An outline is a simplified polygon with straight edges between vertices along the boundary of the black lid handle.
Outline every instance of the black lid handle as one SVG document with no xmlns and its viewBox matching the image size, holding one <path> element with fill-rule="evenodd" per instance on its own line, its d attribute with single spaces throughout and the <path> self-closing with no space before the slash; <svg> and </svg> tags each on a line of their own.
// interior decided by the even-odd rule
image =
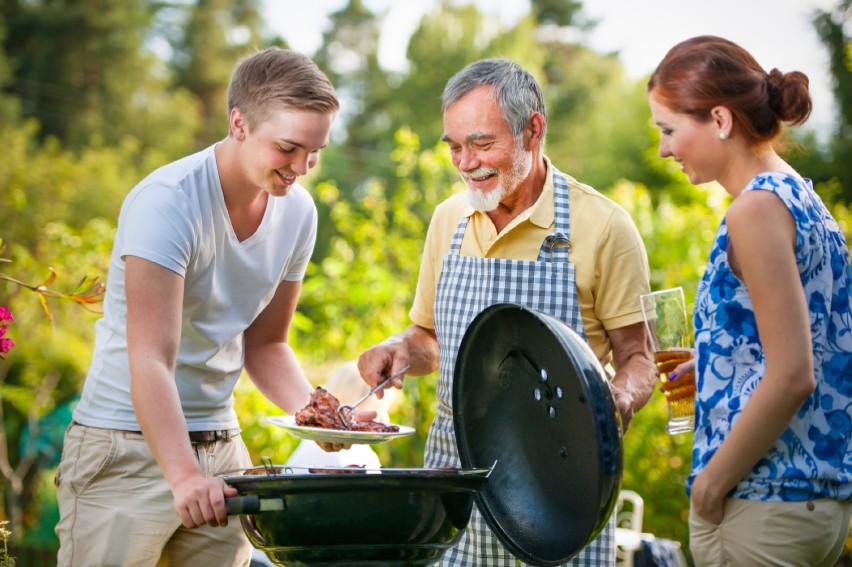
<svg viewBox="0 0 852 567">
<path fill-rule="evenodd" d="M 228 516 L 247 514 L 253 514 L 260 511 L 260 500 L 259 496 L 253 495 L 245 495 L 225 498 L 225 503 Z"/>
<path fill-rule="evenodd" d="M 256 495 L 245 495 L 233 497 L 225 498 L 226 509 L 229 516 L 236 515 L 253 514 L 261 512 L 274 511 L 281 511 L 285 510 L 285 506 L 283 498 L 262 498 Z"/>
</svg>

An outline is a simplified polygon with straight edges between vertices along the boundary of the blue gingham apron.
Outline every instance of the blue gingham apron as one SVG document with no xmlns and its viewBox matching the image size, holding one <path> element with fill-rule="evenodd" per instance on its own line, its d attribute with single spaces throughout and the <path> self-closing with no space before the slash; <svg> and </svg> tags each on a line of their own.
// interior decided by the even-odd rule
<svg viewBox="0 0 852 567">
<path fill-rule="evenodd" d="M 461 341 L 470 322 L 484 309 L 494 304 L 506 302 L 520 304 L 558 318 L 585 338 L 575 282 L 575 266 L 568 261 L 570 225 L 567 178 L 554 167 L 555 232 L 545 238 L 536 261 L 524 261 L 461 256 L 459 252 L 469 217 L 462 218 L 456 228 L 448 254 L 444 258 L 435 298 L 434 317 L 440 355 L 437 391 L 438 405 L 435 418 L 430 428 L 425 451 L 425 467 L 461 467 L 454 435 L 451 401 L 453 374 Z M 492 532 L 475 506 L 469 524 L 457 544 L 445 553 L 439 565 L 448 567 L 513 567 L 525 565 L 508 552 Z M 574 566 L 605 567 L 615 565 L 614 517 L 601 534 L 567 565 Z"/>
</svg>

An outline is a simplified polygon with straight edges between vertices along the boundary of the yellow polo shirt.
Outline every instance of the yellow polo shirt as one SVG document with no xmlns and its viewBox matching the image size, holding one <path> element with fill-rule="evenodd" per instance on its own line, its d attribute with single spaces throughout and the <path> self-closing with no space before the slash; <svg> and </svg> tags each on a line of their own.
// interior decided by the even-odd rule
<svg viewBox="0 0 852 567">
<path fill-rule="evenodd" d="M 568 261 L 575 265 L 575 274 L 582 319 L 590 346 L 604 366 L 611 360 L 611 345 L 605 329 L 614 329 L 643 321 L 637 296 L 649 291 L 649 270 L 647 256 L 642 240 L 630 216 L 622 207 L 593 189 L 567 176 L 569 186 L 570 234 L 571 248 Z M 487 214 L 472 210 L 463 194 L 454 195 L 436 207 L 427 234 L 414 302 L 409 314 L 414 324 L 434 330 L 433 308 L 437 284 L 441 273 L 443 257 L 448 253 L 454 232 L 461 218 L 470 217 L 459 254 L 466 256 L 523 260 L 536 260 L 545 237 L 553 232 L 555 224 L 553 170 L 546 157 L 548 171 L 543 191 L 535 204 L 517 217 L 499 234 Z"/>
</svg>

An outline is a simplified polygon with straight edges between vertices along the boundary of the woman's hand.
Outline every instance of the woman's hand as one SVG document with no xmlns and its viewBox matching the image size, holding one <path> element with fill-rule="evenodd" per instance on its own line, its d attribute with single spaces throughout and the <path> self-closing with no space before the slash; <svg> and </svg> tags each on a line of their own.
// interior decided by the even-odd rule
<svg viewBox="0 0 852 567">
<path fill-rule="evenodd" d="M 667 378 L 667 382 L 675 381 L 695 371 L 695 356 L 694 349 L 689 349 L 692 354 L 692 358 L 677 365 Z M 661 392 L 665 390 L 665 383 L 663 383 L 660 388 Z"/>
<path fill-rule="evenodd" d="M 717 495 L 712 486 L 712 478 L 704 469 L 695 479 L 691 488 L 691 504 L 694 512 L 704 520 L 718 526 L 721 524 L 724 518 L 724 508 L 725 494 Z"/>
</svg>

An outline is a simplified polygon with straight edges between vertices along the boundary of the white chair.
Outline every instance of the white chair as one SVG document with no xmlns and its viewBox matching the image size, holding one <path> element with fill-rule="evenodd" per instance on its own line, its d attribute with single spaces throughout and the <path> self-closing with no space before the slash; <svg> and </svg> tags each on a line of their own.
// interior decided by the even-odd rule
<svg viewBox="0 0 852 567">
<path fill-rule="evenodd" d="M 633 554 L 642 544 L 642 528 L 644 509 L 644 502 L 640 495 L 632 490 L 622 489 L 619 494 L 616 510 L 616 528 L 615 532 L 617 564 L 626 567 L 633 567 Z"/>
<path fill-rule="evenodd" d="M 635 491 L 624 489 L 620 491 L 615 513 L 616 517 L 616 528 L 615 533 L 617 565 L 623 567 L 634 567 L 634 555 L 645 543 L 646 551 L 649 546 L 661 545 L 670 552 L 666 564 L 675 564 L 679 567 L 688 567 L 686 558 L 678 542 L 663 539 L 658 540 L 652 533 L 642 533 L 643 525 L 644 503 L 642 497 Z M 672 554 L 677 556 L 672 558 Z"/>
</svg>

